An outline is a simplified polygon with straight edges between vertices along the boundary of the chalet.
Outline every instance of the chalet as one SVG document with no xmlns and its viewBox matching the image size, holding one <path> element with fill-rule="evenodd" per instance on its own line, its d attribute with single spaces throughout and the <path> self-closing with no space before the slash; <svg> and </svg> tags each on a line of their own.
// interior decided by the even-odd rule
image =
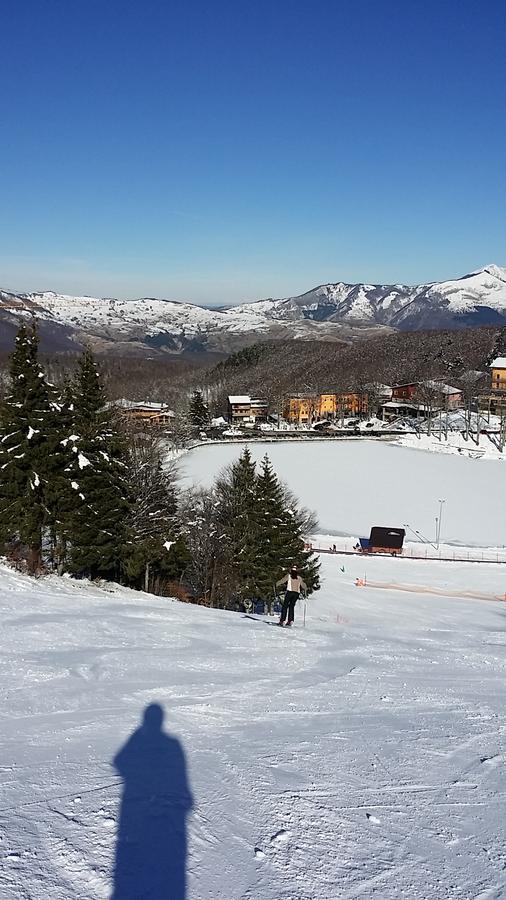
<svg viewBox="0 0 506 900">
<path fill-rule="evenodd" d="M 490 365 L 491 373 L 491 390 L 497 392 L 506 392 L 506 356 L 498 357 L 492 361 Z"/>
<path fill-rule="evenodd" d="M 391 401 L 395 402 L 402 401 L 413 401 L 415 407 L 420 405 L 420 401 L 435 409 L 453 409 L 462 405 L 462 393 L 459 389 L 437 381 L 429 380 L 427 381 L 406 383 L 400 385 L 396 385 L 392 388 Z"/>
<path fill-rule="evenodd" d="M 436 398 L 436 403 L 431 404 L 444 409 L 455 409 L 461 406 L 463 399 L 461 390 L 441 382 L 433 381 L 429 381 L 421 382 L 421 392 L 432 392 Z"/>
<path fill-rule="evenodd" d="M 251 407 L 251 399 L 249 395 L 230 395 L 228 398 L 228 419 L 231 424 L 242 424 L 246 421 L 250 421 Z"/>
<path fill-rule="evenodd" d="M 408 399 L 404 400 L 395 400 L 391 399 L 381 404 L 380 411 L 383 421 L 391 421 L 399 417 L 418 418 L 426 418 L 430 415 L 431 411 L 426 405 Z"/>
<path fill-rule="evenodd" d="M 391 392 L 391 401 L 408 400 L 413 399 L 417 394 L 419 386 L 419 382 L 412 382 L 393 386 Z"/>
<path fill-rule="evenodd" d="M 255 422 L 263 422 L 267 421 L 268 415 L 268 401 L 263 399 L 257 398 L 251 398 L 251 416 Z"/>
<path fill-rule="evenodd" d="M 140 402 L 121 399 L 110 404 L 115 407 L 127 418 L 140 423 L 144 423 L 150 426 L 165 426 L 171 424 L 175 417 L 174 413 L 166 404 L 153 402 Z"/>
<path fill-rule="evenodd" d="M 266 421 L 268 413 L 268 402 L 260 398 L 253 398 L 248 395 L 230 395 L 228 398 L 228 414 L 229 422 L 233 425 L 249 424 Z"/>
</svg>

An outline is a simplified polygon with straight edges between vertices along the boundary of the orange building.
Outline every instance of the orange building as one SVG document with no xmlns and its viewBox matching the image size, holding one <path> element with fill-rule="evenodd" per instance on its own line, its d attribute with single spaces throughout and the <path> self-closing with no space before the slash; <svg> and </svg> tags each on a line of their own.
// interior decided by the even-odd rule
<svg viewBox="0 0 506 900">
<path fill-rule="evenodd" d="M 298 394 L 290 397 L 286 399 L 283 410 L 283 416 L 285 420 L 293 424 L 311 424 L 314 419 L 318 418 L 319 400 L 318 395 L 302 394 Z"/>
<path fill-rule="evenodd" d="M 321 418 L 333 418 L 337 412 L 337 395 L 334 393 L 325 393 L 319 395 L 318 402 L 318 416 Z"/>
<path fill-rule="evenodd" d="M 317 394 L 304 394 L 294 395 L 286 399 L 283 412 L 284 419 L 293 424 L 311 425 L 316 419 L 332 419 L 338 416 L 354 416 L 367 413 L 367 397 L 357 392 L 329 393 Z"/>
<path fill-rule="evenodd" d="M 358 416 L 367 413 L 368 407 L 367 396 L 357 392 L 344 392 L 336 395 L 337 410 L 339 415 L 352 416 Z"/>
<path fill-rule="evenodd" d="M 490 366 L 491 372 L 491 389 L 494 391 L 506 391 L 506 356 L 502 357 L 498 357 L 494 360 L 492 362 Z"/>
</svg>

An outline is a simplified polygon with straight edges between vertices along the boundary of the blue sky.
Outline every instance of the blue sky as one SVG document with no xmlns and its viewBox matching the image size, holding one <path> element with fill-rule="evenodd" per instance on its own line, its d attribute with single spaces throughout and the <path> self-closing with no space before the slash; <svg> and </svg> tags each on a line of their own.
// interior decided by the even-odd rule
<svg viewBox="0 0 506 900">
<path fill-rule="evenodd" d="M 326 281 L 413 282 L 453 277 L 490 262 L 506 265 L 506 0 L 142 0 L 4 0 L 1 12 L 2 48 L 0 171 L 0 286 L 17 290 L 53 290 L 111 296 L 162 296 L 204 303 L 225 303 L 298 293 Z"/>
</svg>

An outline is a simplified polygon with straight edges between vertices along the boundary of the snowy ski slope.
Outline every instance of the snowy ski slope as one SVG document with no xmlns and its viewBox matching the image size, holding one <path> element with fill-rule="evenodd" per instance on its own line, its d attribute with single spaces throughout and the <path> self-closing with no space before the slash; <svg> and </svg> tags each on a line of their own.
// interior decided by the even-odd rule
<svg viewBox="0 0 506 900">
<path fill-rule="evenodd" d="M 425 900 L 496 900 L 506 897 L 504 764 L 506 757 L 506 602 L 460 598 L 461 590 L 499 597 L 506 589 L 505 566 L 367 559 L 367 580 L 393 584 L 392 589 L 354 587 L 355 578 L 364 576 L 364 559 L 322 557 L 323 589 L 309 600 L 307 627 L 302 629 L 300 613 L 292 632 L 273 627 L 270 621 L 195 607 L 111 586 L 107 589 L 68 579 L 30 580 L 0 565 L 0 798 L 0 897 L 4 900 L 95 900 L 128 896 L 120 889 L 126 874 L 131 878 L 132 896 L 163 900 L 351 900 L 367 898 Z M 173 742 L 141 732 L 121 755 L 126 791 L 111 762 L 135 730 L 148 704 L 161 704 Z M 171 867 L 188 872 L 186 896 L 181 882 L 170 894 L 166 886 Z M 131 837 L 117 854 L 118 829 Z M 139 871 L 143 872 L 145 893 L 139 891 Z M 411 591 L 394 589 L 409 583 Z"/>
</svg>

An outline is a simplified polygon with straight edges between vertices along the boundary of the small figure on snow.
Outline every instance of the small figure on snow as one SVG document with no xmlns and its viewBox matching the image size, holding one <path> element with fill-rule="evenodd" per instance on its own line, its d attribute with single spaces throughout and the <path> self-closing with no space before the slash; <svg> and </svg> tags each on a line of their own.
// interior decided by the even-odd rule
<svg viewBox="0 0 506 900">
<path fill-rule="evenodd" d="M 288 615 L 287 626 L 291 626 L 294 620 L 294 613 L 295 605 L 301 593 L 307 591 L 307 586 L 298 572 L 296 565 L 293 565 L 290 570 L 276 583 L 276 587 L 286 584 L 286 588 L 285 597 L 283 601 L 281 615 L 279 625 L 283 626 Z"/>
</svg>

